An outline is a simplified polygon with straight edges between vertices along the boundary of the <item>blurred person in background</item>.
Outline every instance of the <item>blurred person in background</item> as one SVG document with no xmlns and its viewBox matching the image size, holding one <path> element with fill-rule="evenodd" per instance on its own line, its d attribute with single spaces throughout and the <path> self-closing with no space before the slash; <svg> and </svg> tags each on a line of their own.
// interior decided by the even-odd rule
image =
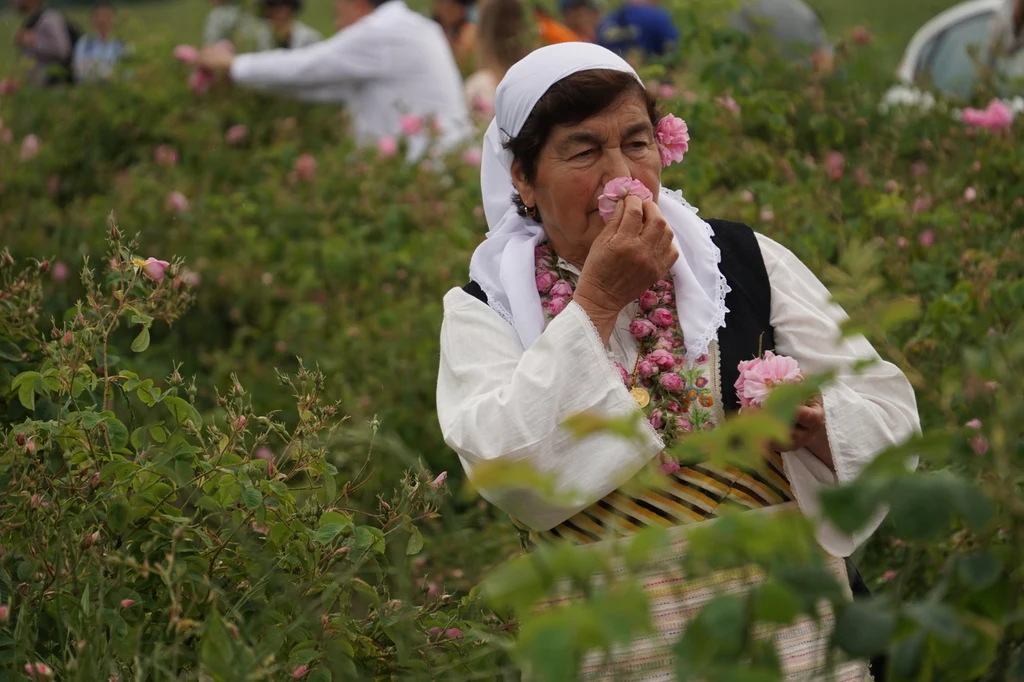
<svg viewBox="0 0 1024 682">
<path fill-rule="evenodd" d="M 118 63 L 125 53 L 126 48 L 123 42 L 113 35 L 114 19 L 114 9 L 109 3 L 99 3 L 92 12 L 92 22 L 93 32 L 80 38 L 75 45 L 73 59 L 73 69 L 76 82 L 82 82 L 109 79 Z"/>
<path fill-rule="evenodd" d="M 671 52 L 679 42 L 679 34 L 674 25 L 671 14 L 655 0 L 629 0 L 620 7 L 606 16 L 600 23 L 597 30 L 597 43 L 622 56 L 639 53 L 643 58 L 662 57 Z"/>
<path fill-rule="evenodd" d="M 236 85 L 313 102 L 342 102 L 350 114 L 354 136 L 360 144 L 374 144 L 385 138 L 406 137 L 410 161 L 421 157 L 431 145 L 430 119 L 437 128 L 441 152 L 450 149 L 467 138 L 472 131 L 466 106 L 462 79 L 442 29 L 437 23 L 408 8 L 402 0 L 335 0 L 337 34 L 305 48 L 235 55 L 229 46 L 218 44 L 202 49 L 197 63 L 213 72 L 226 73 Z"/>
<path fill-rule="evenodd" d="M 452 51 L 460 68 L 468 70 L 472 68 L 477 50 L 477 39 L 478 29 L 474 18 L 475 0 L 434 0 L 433 7 L 433 17 L 444 30 Z"/>
<path fill-rule="evenodd" d="M 323 36 L 317 31 L 295 18 L 302 8 L 300 0 L 263 0 L 263 16 L 267 23 L 266 30 L 266 36 L 262 42 L 266 47 L 261 46 L 262 49 L 296 49 L 308 46 L 321 41 Z"/>
<path fill-rule="evenodd" d="M 26 17 L 14 37 L 15 45 L 21 57 L 30 60 L 33 64 L 28 76 L 28 83 L 39 86 L 47 86 L 71 82 L 73 78 L 71 66 L 74 46 L 80 34 L 74 26 L 70 24 L 59 10 L 42 6 L 39 0 L 14 0 L 15 10 Z"/>
<path fill-rule="evenodd" d="M 580 41 L 587 42 L 597 42 L 597 28 L 600 21 L 600 13 L 596 4 L 591 0 L 560 0 L 559 6 L 563 24 L 577 35 Z"/>
<path fill-rule="evenodd" d="M 994 20 L 990 45 L 990 51 L 993 58 L 1014 56 L 1024 48 L 1024 0 L 1005 0 Z"/>
<path fill-rule="evenodd" d="M 466 81 L 465 87 L 467 104 L 472 112 L 489 121 L 493 113 L 494 97 L 498 84 L 510 67 L 530 52 L 530 41 L 526 23 L 526 11 L 520 0 L 486 0 L 480 10 L 478 68 Z"/>
<path fill-rule="evenodd" d="M 578 42 L 582 39 L 573 31 L 550 15 L 543 7 L 536 5 L 533 8 L 533 17 L 538 29 L 540 40 L 543 45 L 550 45 L 568 42 Z"/>
<path fill-rule="evenodd" d="M 244 11 L 230 0 L 211 0 L 213 7 L 208 14 L 204 24 L 203 37 L 203 44 L 209 46 L 225 40 L 234 42 L 240 38 L 243 42 L 251 42 L 258 49 L 264 50 L 271 49 L 272 45 L 269 32 L 264 23 L 257 18 Z"/>
<path fill-rule="evenodd" d="M 818 70 L 828 72 L 832 70 L 834 59 L 834 50 L 817 12 L 802 0 L 746 0 L 741 8 L 732 15 L 730 25 L 736 29 L 753 36 L 768 36 L 777 47 L 782 58 L 792 62 L 809 62 Z"/>
</svg>

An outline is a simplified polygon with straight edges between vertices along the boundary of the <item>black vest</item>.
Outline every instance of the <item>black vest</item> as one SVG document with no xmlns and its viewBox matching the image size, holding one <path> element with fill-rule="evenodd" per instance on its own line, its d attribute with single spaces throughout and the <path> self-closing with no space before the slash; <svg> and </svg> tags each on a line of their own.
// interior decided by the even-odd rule
<svg viewBox="0 0 1024 682">
<path fill-rule="evenodd" d="M 771 288 L 761 252 L 754 231 L 745 224 L 721 220 L 711 219 L 709 223 L 714 231 L 713 241 L 721 253 L 720 270 L 731 289 L 726 298 L 726 325 L 719 330 L 718 340 L 721 359 L 720 372 L 723 407 L 726 412 L 735 412 L 739 407 L 734 384 L 738 376 L 739 361 L 753 359 L 765 350 L 774 350 L 774 331 L 771 325 Z M 472 281 L 463 288 L 468 293 L 486 303 L 486 296 L 477 283 Z"/>
</svg>

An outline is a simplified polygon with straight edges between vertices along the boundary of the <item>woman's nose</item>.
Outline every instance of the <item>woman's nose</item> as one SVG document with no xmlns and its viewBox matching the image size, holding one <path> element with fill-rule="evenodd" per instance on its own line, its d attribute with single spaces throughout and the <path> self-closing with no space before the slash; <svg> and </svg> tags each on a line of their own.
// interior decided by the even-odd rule
<svg viewBox="0 0 1024 682">
<path fill-rule="evenodd" d="M 632 168 L 627 157 L 621 148 L 606 149 L 602 157 L 603 166 L 602 171 L 602 183 L 605 183 L 617 177 L 632 177 Z"/>
</svg>

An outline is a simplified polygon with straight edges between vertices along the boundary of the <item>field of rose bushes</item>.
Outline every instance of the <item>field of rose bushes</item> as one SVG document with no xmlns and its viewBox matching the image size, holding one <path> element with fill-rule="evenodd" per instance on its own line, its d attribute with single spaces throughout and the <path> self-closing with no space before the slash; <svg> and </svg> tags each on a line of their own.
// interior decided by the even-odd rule
<svg viewBox="0 0 1024 682">
<path fill-rule="evenodd" d="M 485 233 L 475 148 L 440 162 L 405 165 L 401 142 L 359 150 L 347 139 L 344 113 L 234 91 L 221 83 L 197 97 L 168 45 L 138 54 L 127 80 L 69 91 L 31 92 L 9 74 L 0 103 L 0 507 L 0 677 L 73 680 L 516 679 L 524 666 L 540 679 L 572 679 L 580 650 L 619 641 L 645 626 L 643 602 L 624 584 L 557 614 L 531 614 L 530 607 L 552 579 L 582 573 L 592 560 L 564 550 L 509 563 L 519 545 L 510 523 L 464 488 L 459 463 L 440 438 L 434 406 L 441 296 L 466 280 L 470 253 Z M 952 107 L 989 105 L 987 94 L 928 113 L 878 111 L 885 80 L 866 45 L 841 46 L 841 75 L 823 80 L 773 63 L 728 32 L 691 20 L 679 71 L 645 70 L 665 108 L 689 122 L 690 153 L 664 176 L 706 215 L 746 221 L 790 247 L 823 278 L 851 315 L 850 330 L 866 333 L 884 355 L 904 368 L 916 387 L 925 434 L 823 501 L 838 526 L 855 528 L 879 502 L 891 505 L 890 521 L 855 558 L 877 598 L 840 608 L 835 644 L 849 655 L 890 654 L 892 680 L 1024 680 L 1024 439 L 1024 280 L 1024 121 L 961 122 Z M 677 645 L 688 662 L 679 679 L 777 680 L 779 663 L 747 635 L 755 622 L 783 622 L 835 590 L 806 552 L 807 530 L 736 519 L 696 539 L 694 557 L 758 563 L 773 578 L 747 609 L 734 598 L 714 601 Z M 756 420 L 742 419 L 684 448 L 741 452 L 785 419 L 797 396 L 790 393 Z M 921 454 L 922 472 L 907 476 L 899 464 L 908 452 Z"/>
</svg>

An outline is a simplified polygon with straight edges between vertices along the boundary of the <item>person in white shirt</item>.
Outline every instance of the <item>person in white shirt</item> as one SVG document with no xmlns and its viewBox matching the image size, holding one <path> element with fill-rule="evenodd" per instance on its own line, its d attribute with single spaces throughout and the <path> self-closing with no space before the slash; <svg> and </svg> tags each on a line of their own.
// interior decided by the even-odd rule
<svg viewBox="0 0 1024 682">
<path fill-rule="evenodd" d="M 469 284 L 445 294 L 436 407 L 442 434 L 483 496 L 508 513 L 530 543 L 610 543 L 649 527 L 678 528 L 711 521 L 725 508 L 805 514 L 816 523 L 818 542 L 836 576 L 846 577 L 845 558 L 878 527 L 884 512 L 850 537 L 820 518 L 817 492 L 824 486 L 852 480 L 881 450 L 909 439 L 920 428 L 914 392 L 899 368 L 881 359 L 864 337 L 839 338 L 844 314 L 812 272 L 784 247 L 743 224 L 701 219 L 680 194 L 661 187 L 662 153 L 656 100 L 627 62 L 596 44 L 568 43 L 540 48 L 510 68 L 497 89 L 494 117 L 482 144 L 481 186 L 489 234 L 471 257 Z M 814 403 L 799 407 L 788 442 L 762 454 L 764 461 L 750 470 L 708 462 L 679 464 L 665 450 L 691 433 L 718 427 L 741 403 L 736 384 L 741 362 L 760 356 L 763 348 L 794 358 L 804 373 L 836 372 Z M 637 418 L 640 428 L 635 439 L 604 432 L 576 439 L 563 422 L 583 412 L 607 418 Z M 604 185 L 622 177 L 641 183 L 653 198 L 625 197 L 605 224 Z M 778 648 L 787 674 L 812 673 L 789 654 L 804 646 L 827 649 L 824 629 L 807 642 L 793 629 Z M 527 467 L 551 485 L 507 481 L 503 467 Z M 867 663 L 854 661 L 845 680 L 867 680 Z M 687 610 L 664 594 L 657 605 L 678 614 Z M 666 474 L 654 480 L 634 478 L 650 464 Z M 639 647 L 613 655 L 617 665 L 646 651 Z"/>
<path fill-rule="evenodd" d="M 310 101 L 344 103 L 351 115 L 354 136 L 361 144 L 373 144 L 385 137 L 401 137 L 403 116 L 432 120 L 439 131 L 439 151 L 446 151 L 467 139 L 472 131 L 464 97 L 462 79 L 442 29 L 435 22 L 409 9 L 402 0 L 387 0 L 373 5 L 373 0 L 336 0 L 338 33 L 328 39 L 301 49 L 234 55 L 227 46 L 213 45 L 200 52 L 199 64 L 213 71 L 227 72 L 235 84 Z M 408 135 L 408 159 L 419 159 L 430 147 L 431 126 L 425 125 L 422 132 Z"/>
</svg>

